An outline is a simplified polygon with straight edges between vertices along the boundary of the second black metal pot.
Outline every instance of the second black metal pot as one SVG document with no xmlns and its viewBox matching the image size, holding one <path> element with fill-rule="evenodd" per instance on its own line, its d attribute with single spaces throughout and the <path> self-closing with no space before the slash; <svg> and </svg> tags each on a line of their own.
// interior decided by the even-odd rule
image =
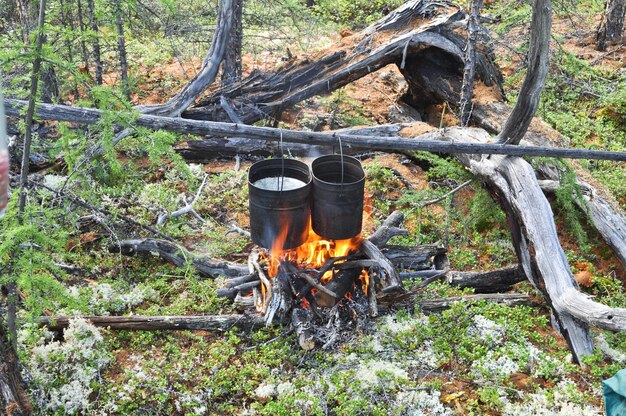
<svg viewBox="0 0 626 416">
<path fill-rule="evenodd" d="M 311 204 L 312 229 L 319 235 L 328 239 L 347 239 L 357 236 L 361 231 L 362 225 L 365 173 L 359 161 L 351 156 L 330 155 L 317 158 L 312 163 L 313 186 Z"/>
</svg>

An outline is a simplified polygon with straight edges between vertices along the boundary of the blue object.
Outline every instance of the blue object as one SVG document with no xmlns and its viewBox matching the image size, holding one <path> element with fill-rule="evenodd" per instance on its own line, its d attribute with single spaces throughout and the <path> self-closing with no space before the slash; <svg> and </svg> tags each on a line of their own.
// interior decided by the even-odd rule
<svg viewBox="0 0 626 416">
<path fill-rule="evenodd" d="M 604 399 L 605 400 L 606 416 L 626 416 L 626 369 L 622 369 L 613 377 L 602 382 Z"/>
</svg>

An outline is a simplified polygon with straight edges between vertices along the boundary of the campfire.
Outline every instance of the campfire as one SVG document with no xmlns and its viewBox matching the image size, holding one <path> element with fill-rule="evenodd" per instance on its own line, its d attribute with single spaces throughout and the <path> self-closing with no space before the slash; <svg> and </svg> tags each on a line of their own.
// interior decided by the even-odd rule
<svg viewBox="0 0 626 416">
<path fill-rule="evenodd" d="M 311 350 L 318 341 L 324 347 L 332 345 L 340 332 L 354 329 L 378 313 L 377 292 L 402 291 L 402 284 L 396 269 L 379 249 L 393 235 L 407 233 L 389 224 L 384 224 L 369 240 L 361 237 L 365 175 L 358 161 L 351 157 L 324 156 L 313 161 L 311 177 L 307 165 L 293 160 L 265 160 L 252 167 L 249 172 L 251 235 L 257 246 L 251 251 L 248 261 L 250 275 L 230 281 L 228 285 L 234 295 L 234 304 L 243 309 L 253 309 L 263 315 L 267 326 L 274 322 L 291 322 L 299 337 L 300 347 Z M 392 220 L 399 225 L 399 214 Z"/>
</svg>

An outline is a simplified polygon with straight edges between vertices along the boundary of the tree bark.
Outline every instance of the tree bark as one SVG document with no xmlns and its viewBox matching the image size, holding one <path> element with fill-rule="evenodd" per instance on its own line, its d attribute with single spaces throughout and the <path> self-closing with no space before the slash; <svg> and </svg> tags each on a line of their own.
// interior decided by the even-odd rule
<svg viewBox="0 0 626 416">
<path fill-rule="evenodd" d="M 605 51 L 609 42 L 622 36 L 624 29 L 624 18 L 626 11 L 626 0 L 606 0 L 606 5 L 604 13 L 596 35 L 596 50 L 601 51 Z"/>
<path fill-rule="evenodd" d="M 101 86 L 103 82 L 103 64 L 101 59 L 101 55 L 99 39 L 99 29 L 95 12 L 95 7 L 94 0 L 88 0 L 89 18 L 90 22 L 90 26 L 92 33 L 93 51 L 95 67 L 96 83 Z"/>
<path fill-rule="evenodd" d="M 226 86 L 241 80 L 242 74 L 242 51 L 243 29 L 242 21 L 243 13 L 243 0 L 233 0 L 231 30 L 226 50 L 222 64 L 222 85 Z"/>
<path fill-rule="evenodd" d="M 526 132 L 536 112 L 548 72 L 549 62 L 549 48 L 551 37 L 552 9 L 551 0 L 534 0 L 530 32 L 530 40 L 527 73 L 521 88 L 518 99 L 513 109 L 496 139 L 496 143 L 507 144 L 519 144 Z"/>
<path fill-rule="evenodd" d="M 475 72 L 476 46 L 479 29 L 479 17 L 482 6 L 482 0 L 472 0 L 470 14 L 468 18 L 467 41 L 464 60 L 463 81 L 461 91 L 461 100 L 459 106 L 461 126 L 467 126 L 471 115 L 472 100 Z"/>
<path fill-rule="evenodd" d="M 114 0 L 114 5 L 116 22 L 117 38 L 118 54 L 120 65 L 120 71 L 122 83 L 122 90 L 127 99 L 130 100 L 130 93 L 128 79 L 128 69 L 126 48 L 125 44 L 124 29 L 122 18 L 122 9 L 121 0 Z"/>
<path fill-rule="evenodd" d="M 18 357 L 10 339 L 9 335 L 5 329 L 3 324 L 0 324 L 0 394 L 4 407 L 4 412 L 0 412 L 7 415 L 20 416 L 25 416 L 30 415 L 32 411 L 32 407 L 24 390 L 24 384 L 19 369 Z"/>
<path fill-rule="evenodd" d="M 226 49 L 231 30 L 232 23 L 233 5 L 235 0 L 221 0 L 218 15 L 215 33 L 211 45 L 210 49 L 204 61 L 200 71 L 190 82 L 165 104 L 153 105 L 143 105 L 135 107 L 140 113 L 173 117 L 178 116 L 191 104 L 195 101 L 198 97 L 216 78 L 219 66 L 223 59 Z"/>
</svg>

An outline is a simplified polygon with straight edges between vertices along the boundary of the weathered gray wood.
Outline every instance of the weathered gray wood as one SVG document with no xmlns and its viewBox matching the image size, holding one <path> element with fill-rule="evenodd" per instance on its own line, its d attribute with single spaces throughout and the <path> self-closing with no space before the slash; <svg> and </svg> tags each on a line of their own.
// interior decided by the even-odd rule
<svg viewBox="0 0 626 416">
<path fill-rule="evenodd" d="M 580 149 L 567 149 L 537 146 L 523 146 L 459 142 L 446 142 L 442 140 L 459 135 L 460 130 L 469 135 L 479 134 L 482 130 L 473 128 L 448 128 L 414 137 L 393 137 L 358 135 L 354 134 L 342 135 L 335 133 L 326 133 L 286 130 L 274 128 L 243 125 L 237 124 L 145 115 L 140 115 L 134 121 L 136 125 L 156 130 L 164 130 L 201 135 L 230 136 L 240 137 L 245 136 L 257 139 L 278 141 L 282 138 L 284 142 L 324 145 L 335 145 L 341 139 L 342 145 L 349 147 L 368 148 L 373 150 L 390 151 L 426 151 L 456 154 L 496 154 L 516 156 L 529 156 L 626 161 L 626 152 L 616 152 Z M 40 118 L 92 124 L 96 123 L 102 116 L 99 110 L 58 105 L 38 104 L 36 113 Z M 18 116 L 25 103 L 19 100 L 4 99 L 7 115 Z"/>
<path fill-rule="evenodd" d="M 580 186 L 583 196 L 583 200 L 578 199 L 573 194 L 574 201 L 580 209 L 588 215 L 589 219 L 608 245 L 612 248 L 616 256 L 624 267 L 626 267 L 626 217 L 622 211 L 609 202 L 598 192 L 591 185 L 578 177 L 576 183 Z M 539 172 L 543 177 L 548 177 L 552 179 L 537 181 L 544 192 L 552 193 L 556 191 L 560 185 L 558 170 L 552 169 L 542 169 L 540 166 Z"/>
<path fill-rule="evenodd" d="M 188 264 L 192 265 L 202 277 L 215 278 L 219 276 L 230 277 L 239 277 L 250 273 L 247 265 L 223 261 L 214 261 L 197 257 L 178 246 L 169 242 L 151 239 L 137 239 L 135 240 L 123 240 L 109 246 L 109 251 L 114 252 L 119 252 L 125 255 L 134 255 L 138 253 L 155 253 L 178 267 L 182 267 Z"/>
<path fill-rule="evenodd" d="M 134 107 L 141 113 L 165 116 L 179 116 L 191 104 L 195 101 L 198 97 L 216 78 L 220 64 L 224 56 L 226 49 L 233 22 L 233 0 L 221 0 L 218 13 L 218 17 L 216 28 L 210 48 L 199 72 L 190 82 L 165 104 L 149 105 L 143 105 Z"/>
<path fill-rule="evenodd" d="M 191 316 L 88 316 L 81 317 L 97 327 L 103 327 L 116 330 L 196 330 L 219 331 L 227 331 L 236 327 L 240 329 L 252 329 L 264 326 L 264 320 L 260 317 L 252 315 L 236 315 L 213 315 Z M 45 326 L 52 330 L 60 330 L 68 327 L 71 317 L 60 316 L 56 317 L 40 317 L 40 326 Z"/>
<path fill-rule="evenodd" d="M 472 100 L 475 72 L 476 46 L 479 29 L 479 16 L 482 5 L 482 0 L 472 0 L 470 12 L 468 18 L 467 33 L 468 33 L 464 59 L 463 81 L 461 91 L 461 99 L 459 104 L 461 125 L 466 127 L 470 119 L 472 104 Z"/>
<path fill-rule="evenodd" d="M 462 60 L 463 42 L 452 42 L 450 38 L 457 40 L 451 25 L 463 18 L 464 14 L 458 6 L 446 0 L 439 1 L 411 0 L 367 29 L 351 36 L 347 45 L 341 45 L 328 53 L 314 58 L 306 57 L 294 62 L 290 62 L 273 74 L 254 73 L 241 82 L 219 90 L 200 101 L 197 107 L 183 113 L 183 117 L 189 118 L 222 121 L 228 120 L 228 116 L 220 105 L 220 96 L 225 96 L 246 125 L 264 118 L 275 116 L 284 109 L 313 96 L 328 93 L 391 63 L 401 64 L 407 57 L 424 48 L 435 47 L 447 50 Z M 382 42 L 375 31 L 387 30 L 397 34 Z"/>
<path fill-rule="evenodd" d="M 530 32 L 527 74 L 522 85 L 518 99 L 495 142 L 506 144 L 519 144 L 526 132 L 535 114 L 546 79 L 549 65 L 549 48 L 551 37 L 552 9 L 551 0 L 534 0 Z"/>
<path fill-rule="evenodd" d="M 313 316 L 310 310 L 297 306 L 292 309 L 292 324 L 298 337 L 298 342 L 301 348 L 306 351 L 312 350 L 315 346 L 314 334 L 311 328 L 312 324 Z"/>
<path fill-rule="evenodd" d="M 404 215 L 401 211 L 397 210 L 384 220 L 384 221 L 368 239 L 373 244 L 380 248 L 386 245 L 387 243 L 392 237 L 400 235 L 408 235 L 408 230 L 399 227 L 402 223 L 404 219 Z"/>
<path fill-rule="evenodd" d="M 526 275 L 534 286 L 543 293 L 559 325 L 561 332 L 567 341 L 578 363 L 583 356 L 593 353 L 593 345 L 588 326 L 590 315 L 584 321 L 570 314 L 563 304 L 563 294 L 572 290 L 577 291 L 578 287 L 571 272 L 564 252 L 559 243 L 551 208 L 537 183 L 534 171 L 530 165 L 521 158 L 496 156 L 480 159 L 468 156 L 459 158 L 474 173 L 480 176 L 497 196 L 508 216 L 518 258 Z M 489 139 L 486 134 L 482 140 Z"/>
<path fill-rule="evenodd" d="M 402 282 L 396 269 L 378 247 L 368 240 L 364 240 L 361 245 L 360 249 L 368 258 L 377 262 L 381 271 L 380 282 L 382 284 L 383 292 L 398 291 L 403 291 Z"/>
<path fill-rule="evenodd" d="M 432 268 L 433 264 L 433 258 L 438 255 L 445 254 L 447 250 L 443 247 L 435 245 L 422 245 L 413 247 L 399 246 L 393 246 L 387 246 L 382 248 L 381 252 L 394 266 L 400 270 L 423 270 Z"/>
<path fill-rule="evenodd" d="M 531 297 L 525 294 L 479 294 L 477 295 L 468 295 L 459 297 L 455 297 L 423 300 L 419 302 L 419 306 L 424 313 L 430 313 L 439 312 L 450 308 L 451 305 L 456 302 L 464 302 L 471 303 L 481 301 L 493 302 L 506 305 L 507 306 L 537 306 L 540 304 Z"/>
</svg>

